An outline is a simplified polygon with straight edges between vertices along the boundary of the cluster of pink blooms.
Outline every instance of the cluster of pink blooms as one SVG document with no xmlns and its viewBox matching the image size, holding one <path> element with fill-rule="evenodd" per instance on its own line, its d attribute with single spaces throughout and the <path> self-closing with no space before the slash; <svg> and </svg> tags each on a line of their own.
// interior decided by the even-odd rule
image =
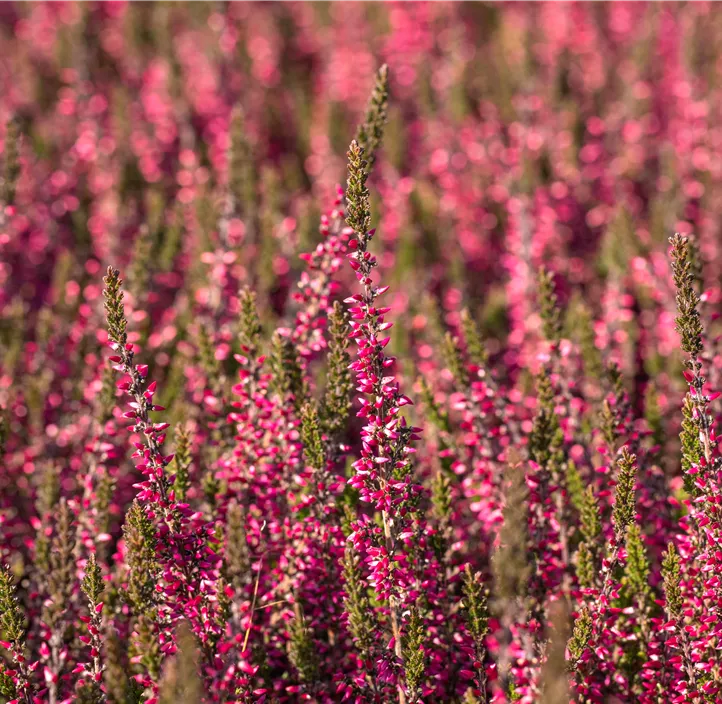
<svg viewBox="0 0 722 704">
<path fill-rule="evenodd" d="M 254 703 L 547 704 L 709 704 L 722 701 L 722 328 L 722 86 L 722 13 L 714 3 L 146 3 L 10 3 L 0 6 L 0 573 L 0 704 Z"/>
</svg>

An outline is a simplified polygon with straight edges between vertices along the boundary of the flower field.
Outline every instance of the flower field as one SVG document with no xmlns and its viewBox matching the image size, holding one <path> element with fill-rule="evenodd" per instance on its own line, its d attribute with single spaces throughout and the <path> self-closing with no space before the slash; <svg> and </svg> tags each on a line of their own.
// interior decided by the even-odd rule
<svg viewBox="0 0 722 704">
<path fill-rule="evenodd" d="M 712 704 L 722 701 L 722 452 L 717 440 L 722 413 L 722 7 L 712 3 L 17 2 L 0 4 L 0 704 L 281 704 L 298 702 L 372 704 Z"/>
</svg>

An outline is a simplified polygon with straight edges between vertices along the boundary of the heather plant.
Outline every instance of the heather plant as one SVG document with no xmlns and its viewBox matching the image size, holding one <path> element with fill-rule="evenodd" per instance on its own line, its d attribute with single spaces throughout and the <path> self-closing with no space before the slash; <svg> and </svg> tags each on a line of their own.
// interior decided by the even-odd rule
<svg viewBox="0 0 722 704">
<path fill-rule="evenodd" d="M 714 4 L 238 3 L 38 3 L 6 3 L 0 13 L 0 374 L 0 703 L 109 704 L 331 702 L 425 704 L 721 702 L 722 698 L 719 396 L 722 379 L 719 126 L 721 14 Z"/>
</svg>

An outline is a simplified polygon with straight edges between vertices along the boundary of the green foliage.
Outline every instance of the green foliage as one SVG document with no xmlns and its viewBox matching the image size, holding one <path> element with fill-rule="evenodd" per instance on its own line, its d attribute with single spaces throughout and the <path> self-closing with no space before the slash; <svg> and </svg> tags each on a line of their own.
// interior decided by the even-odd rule
<svg viewBox="0 0 722 704">
<path fill-rule="evenodd" d="M 192 460 L 191 449 L 192 442 L 191 431 L 185 426 L 179 426 L 176 430 L 176 443 L 175 454 L 173 462 L 175 473 L 175 480 L 173 484 L 174 493 L 177 501 L 182 502 L 186 501 L 187 493 L 190 486 L 190 468 Z"/>
<path fill-rule="evenodd" d="M 350 356 L 348 351 L 350 327 L 348 322 L 348 318 L 340 303 L 336 300 L 329 315 L 329 349 L 327 359 L 328 370 L 326 388 L 320 412 L 321 427 L 329 439 L 337 440 L 346 427 L 351 409 L 351 393 L 354 386 L 349 368 Z"/>
<path fill-rule="evenodd" d="M 134 251 L 128 275 L 128 282 L 127 289 L 136 303 L 142 300 L 148 289 L 152 267 L 153 260 L 152 256 L 153 246 L 153 234 L 148 226 L 144 224 L 141 227 L 136 237 L 134 245 Z"/>
<path fill-rule="evenodd" d="M 4 141 L 4 152 L 3 157 L 4 167 L 4 171 L 0 185 L 0 201 L 5 205 L 13 205 L 15 201 L 15 196 L 17 183 L 20 173 L 19 149 L 20 143 L 20 128 L 18 120 L 14 119 L 10 119 L 7 123 Z"/>
<path fill-rule="evenodd" d="M 357 648 L 364 659 L 368 659 L 375 642 L 373 623 L 372 610 L 361 570 L 360 559 L 352 545 L 348 543 L 345 549 L 342 565 L 343 571 L 345 596 L 344 601 L 344 608 L 348 618 L 348 626 Z"/>
<path fill-rule="evenodd" d="M 532 564 L 529 558 L 528 507 L 528 494 L 523 469 L 518 465 L 510 464 L 507 468 L 504 496 L 503 521 L 499 535 L 499 546 L 492 558 L 492 567 L 494 578 L 494 594 L 503 601 L 526 596 L 532 569 Z"/>
<path fill-rule="evenodd" d="M 542 373 L 537 379 L 538 410 L 529 439 L 529 457 L 542 468 L 550 471 L 559 469 L 563 461 L 563 436 L 555 408 L 554 393 L 549 375 Z"/>
<path fill-rule="evenodd" d="M 301 436 L 303 444 L 303 450 L 306 464 L 318 471 L 325 468 L 325 458 L 318 411 L 313 403 L 309 402 L 303 405 L 301 409 Z"/>
<path fill-rule="evenodd" d="M 158 704 L 196 704 L 202 700 L 203 686 L 198 674 L 198 656 L 195 640 L 189 627 L 186 623 L 182 623 L 178 630 L 176 639 L 178 648 L 175 657 L 166 663 L 159 686 Z"/>
<path fill-rule="evenodd" d="M 120 348 L 124 348 L 127 343 L 127 321 L 124 313 L 122 283 L 119 271 L 109 266 L 104 281 L 105 287 L 103 293 L 105 300 L 104 306 L 106 313 L 109 340 Z"/>
<path fill-rule="evenodd" d="M 459 345 L 459 340 L 447 332 L 444 338 L 443 347 L 443 354 L 446 366 L 450 371 L 459 391 L 466 391 L 470 384 L 469 375 L 463 355 Z"/>
<path fill-rule="evenodd" d="M 626 592 L 640 602 L 645 602 L 650 593 L 649 581 L 650 569 L 649 561 L 639 525 L 635 523 L 628 528 L 626 536 L 627 561 L 625 567 L 625 572 L 623 583 Z"/>
<path fill-rule="evenodd" d="M 358 128 L 355 140 L 364 151 L 368 164 L 368 173 L 372 170 L 376 156 L 376 152 L 381 143 L 387 118 L 388 102 L 388 83 L 389 77 L 388 66 L 384 64 L 378 71 L 375 78 L 375 84 L 367 106 L 365 118 Z"/>
<path fill-rule="evenodd" d="M 242 110 L 236 108 L 233 113 L 230 131 L 231 140 L 229 166 L 229 191 L 233 201 L 233 206 L 243 217 L 249 236 L 253 238 L 257 208 L 258 179 L 251 144 L 246 133 Z"/>
<path fill-rule="evenodd" d="M 364 158 L 366 150 L 354 139 L 349 148 L 348 155 L 348 175 L 346 195 L 347 205 L 346 222 L 354 231 L 359 240 L 365 241 L 371 223 L 370 196 L 366 184 L 368 176 L 368 164 Z"/>
<path fill-rule="evenodd" d="M 636 505 L 636 498 L 635 493 L 637 469 L 636 464 L 636 456 L 630 453 L 626 446 L 621 449 L 621 453 L 617 463 L 617 485 L 615 489 L 615 500 L 612 515 L 612 521 L 614 528 L 616 541 L 621 542 L 624 538 L 627 528 L 635 521 Z"/>
<path fill-rule="evenodd" d="M 590 642 L 593 632 L 593 622 L 590 613 L 585 607 L 578 615 L 575 621 L 571 637 L 567 645 L 568 655 L 568 661 L 571 667 L 575 668 L 577 664 Z"/>
<path fill-rule="evenodd" d="M 682 612 L 683 604 L 683 599 L 680 585 L 681 579 L 681 568 L 679 555 L 672 542 L 670 543 L 664 556 L 662 564 L 662 571 L 664 591 L 666 603 L 665 607 L 669 617 L 675 619 L 679 618 Z"/>
<path fill-rule="evenodd" d="M 214 342 L 205 324 L 200 323 L 198 327 L 197 334 L 198 356 L 201 367 L 206 376 L 208 385 L 218 397 L 222 396 L 224 384 L 220 362 L 216 357 Z"/>
<path fill-rule="evenodd" d="M 654 384 L 650 383 L 645 392 L 645 418 L 652 433 L 652 440 L 655 445 L 663 446 L 665 442 L 665 434 L 664 421 L 659 403 L 659 397 L 658 392 Z"/>
<path fill-rule="evenodd" d="M 298 672 L 301 682 L 308 684 L 317 681 L 319 676 L 319 665 L 317 649 L 311 630 L 307 625 L 300 605 L 296 604 L 295 616 L 289 627 L 290 634 L 289 645 L 289 660 Z"/>
<path fill-rule="evenodd" d="M 74 524 L 74 515 L 64 496 L 59 503 L 54 533 L 51 543 L 49 557 L 49 568 L 47 576 L 47 590 L 49 598 L 45 603 L 43 611 L 43 617 L 46 623 L 52 628 L 58 627 L 63 618 L 63 614 L 72 600 L 75 583 L 75 560 L 76 528 Z"/>
<path fill-rule="evenodd" d="M 554 279 L 553 274 L 542 268 L 539 272 L 538 278 L 540 314 L 542 321 L 542 327 L 544 336 L 547 341 L 553 343 L 558 344 L 561 338 L 562 325 L 561 318 L 561 311 L 558 302 L 558 298 L 555 292 Z"/>
<path fill-rule="evenodd" d="M 608 399 L 605 399 L 603 402 L 599 420 L 601 433 L 605 443 L 610 450 L 614 450 L 619 433 L 617 418 Z"/>
<path fill-rule="evenodd" d="M 250 559 L 246 536 L 245 522 L 246 518 L 244 507 L 233 498 L 227 507 L 224 561 L 223 570 L 224 576 L 228 582 L 238 589 L 247 581 L 250 573 Z"/>
<path fill-rule="evenodd" d="M 262 333 L 262 326 L 258 315 L 255 292 L 247 287 L 243 287 L 239 294 L 240 309 L 239 322 L 239 340 L 244 355 L 252 361 L 258 356 L 260 341 Z"/>
<path fill-rule="evenodd" d="M 478 369 L 482 369 L 488 364 L 488 354 L 482 338 L 480 330 L 470 312 L 466 307 L 461 312 L 461 328 L 466 345 L 466 352 L 469 362 Z"/>
<path fill-rule="evenodd" d="M 481 582 L 481 574 L 472 572 L 471 568 L 468 563 L 465 567 L 463 579 L 464 612 L 468 630 L 478 648 L 482 646 L 489 629 L 488 621 L 489 617 L 487 602 L 487 595 Z"/>
<path fill-rule="evenodd" d="M 81 583 L 81 588 L 88 600 L 89 605 L 92 611 L 100 602 L 105 587 L 102 576 L 102 571 L 96 560 L 95 555 L 91 554 L 85 569 L 85 574 Z"/>
<path fill-rule="evenodd" d="M 580 531 L 583 537 L 577 553 L 576 573 L 582 588 L 589 588 L 594 586 L 598 573 L 598 559 L 600 550 L 599 539 L 602 529 L 600 513 L 597 500 L 594 494 L 593 488 L 589 485 L 583 495 L 580 513 Z"/>
<path fill-rule="evenodd" d="M 406 682 L 406 690 L 410 703 L 418 702 L 421 695 L 421 686 L 424 680 L 426 665 L 426 657 L 424 646 L 427 635 L 425 626 L 418 607 L 411 607 L 403 639 L 402 649 Z"/>
<path fill-rule="evenodd" d="M 127 599 L 137 613 L 141 613 L 155 605 L 155 588 L 159 571 L 159 566 L 156 559 L 156 531 L 145 510 L 138 501 L 134 501 L 127 513 L 123 527 L 123 533 L 127 551 L 128 574 L 125 592 Z"/>
<path fill-rule="evenodd" d="M 693 465 L 697 465 L 703 455 L 703 451 L 698 424 L 694 416 L 694 403 L 689 393 L 685 395 L 682 407 L 682 419 L 680 436 L 681 446 L 681 465 L 684 472 L 683 478 L 685 490 L 694 497 L 698 492 L 693 476 L 689 472 Z"/>
<path fill-rule="evenodd" d="M 270 363 L 273 374 L 273 389 L 280 399 L 290 399 L 298 411 L 306 400 L 307 390 L 297 350 L 291 339 L 276 332 L 272 339 Z"/>
<path fill-rule="evenodd" d="M 546 659 L 542 665 L 541 680 L 541 704 L 569 704 L 571 698 L 568 680 L 566 656 L 567 641 L 569 637 L 569 628 L 566 603 L 558 601 L 551 606 L 551 627 L 547 629 L 547 638 Z"/>
<path fill-rule="evenodd" d="M 584 483 L 575 463 L 571 460 L 568 460 L 565 466 L 565 484 L 571 503 L 577 511 L 581 514 L 584 504 L 584 496 L 585 494 Z"/>
<path fill-rule="evenodd" d="M 17 690 L 12 678 L 7 674 L 5 665 L 0 663 L 0 696 L 7 700 L 11 700 L 17 698 Z"/>
<path fill-rule="evenodd" d="M 675 286 L 678 315 L 675 320 L 677 331 L 681 337 L 683 351 L 687 353 L 690 359 L 685 362 L 688 367 L 694 371 L 694 365 L 703 348 L 702 339 L 703 328 L 698 308 L 700 299 L 694 287 L 695 281 L 695 268 L 688 238 L 681 235 L 677 234 L 670 238 L 673 276 Z"/>
<path fill-rule="evenodd" d="M 116 407 L 116 373 L 108 361 L 103 370 L 102 381 L 102 385 L 98 400 L 98 417 L 101 423 L 105 423 L 112 418 L 114 408 Z"/>
<path fill-rule="evenodd" d="M 444 434 L 450 434 L 452 430 L 448 414 L 434 398 L 433 392 L 425 378 L 420 377 L 419 382 L 421 389 L 421 398 L 425 408 L 425 419 L 432 425 Z"/>
<path fill-rule="evenodd" d="M 591 379 L 599 379 L 603 371 L 602 355 L 596 344 L 596 334 L 594 328 L 594 319 L 588 306 L 579 301 L 573 309 L 574 316 L 570 315 L 566 318 L 574 317 L 567 324 L 573 337 L 578 340 L 584 365 L 585 376 Z"/>
<path fill-rule="evenodd" d="M 1 566 L 0 571 L 0 631 L 2 635 L 2 639 L 8 641 L 16 648 L 22 649 L 25 631 L 25 618 L 16 595 L 16 588 L 12 574 L 8 566 Z"/>
</svg>

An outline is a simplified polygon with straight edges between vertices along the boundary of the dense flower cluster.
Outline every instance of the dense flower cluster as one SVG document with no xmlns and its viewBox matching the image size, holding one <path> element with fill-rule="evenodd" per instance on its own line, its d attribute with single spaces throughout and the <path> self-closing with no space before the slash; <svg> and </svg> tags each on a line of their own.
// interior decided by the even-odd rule
<svg viewBox="0 0 722 704">
<path fill-rule="evenodd" d="M 721 12 L 714 4 L 238 3 L 35 3 L 0 6 L 0 478 L 0 704 L 333 703 L 711 704 L 722 700 L 722 455 L 720 448 L 722 224 Z"/>
</svg>

